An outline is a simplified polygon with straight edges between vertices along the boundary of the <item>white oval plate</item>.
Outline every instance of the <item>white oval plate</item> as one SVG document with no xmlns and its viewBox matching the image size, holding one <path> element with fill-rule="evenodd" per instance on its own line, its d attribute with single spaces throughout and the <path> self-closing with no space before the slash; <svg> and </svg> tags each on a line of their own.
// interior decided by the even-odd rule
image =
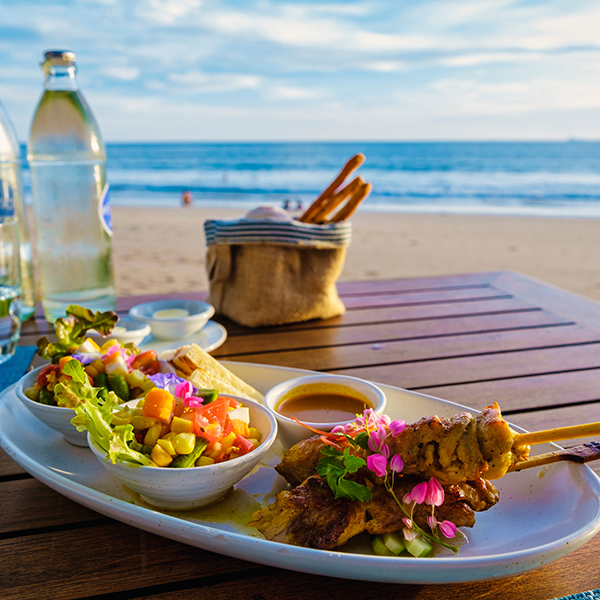
<svg viewBox="0 0 600 600">
<path fill-rule="evenodd" d="M 201 330 L 188 338 L 173 340 L 156 340 L 153 335 L 146 336 L 138 348 L 143 351 L 153 349 L 158 353 L 168 350 L 175 349 L 181 346 L 194 343 L 198 345 L 207 352 L 210 352 L 221 346 L 225 341 L 227 337 L 227 331 L 224 326 L 210 319 Z"/>
<path fill-rule="evenodd" d="M 152 509 L 110 475 L 87 449 L 71 447 L 61 436 L 36 419 L 17 399 L 12 386 L 0 396 L 0 444 L 17 463 L 41 481 L 58 492 L 98 512 L 155 534 L 211 551 L 245 560 L 298 571 L 337 577 L 381 582 L 422 584 L 466 582 L 512 576 L 534 569 L 558 559 L 590 540 L 600 529 L 600 479 L 585 465 L 560 463 L 544 468 L 544 477 L 538 468 L 508 475 L 497 482 L 501 495 L 501 501 L 487 512 L 478 513 L 475 528 L 465 530 L 470 540 L 457 556 L 452 554 L 423 559 L 384 557 L 371 555 L 367 535 L 358 536 L 343 549 L 328 551 L 297 547 L 264 540 L 256 531 L 246 526 L 253 511 L 283 487 L 283 481 L 271 467 L 278 463 L 281 446 L 276 442 L 265 459 L 224 501 L 213 507 L 185 513 L 169 513 Z M 379 384 L 388 397 L 387 413 L 392 417 L 414 421 L 425 415 L 450 416 L 466 407 L 401 389 Z M 275 385 L 311 371 L 224 361 L 233 372 L 264 393 Z M 536 448 L 536 452 L 548 452 L 553 446 L 546 444 Z"/>
</svg>

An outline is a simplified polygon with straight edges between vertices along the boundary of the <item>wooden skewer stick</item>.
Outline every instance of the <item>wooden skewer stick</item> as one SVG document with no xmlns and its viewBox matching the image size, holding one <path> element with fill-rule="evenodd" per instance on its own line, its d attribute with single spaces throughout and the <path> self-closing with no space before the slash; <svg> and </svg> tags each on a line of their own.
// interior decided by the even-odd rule
<svg viewBox="0 0 600 600">
<path fill-rule="evenodd" d="M 361 202 L 370 194 L 372 187 L 371 183 L 365 183 L 360 186 L 348 200 L 345 205 L 341 207 L 339 211 L 331 218 L 330 222 L 337 222 L 347 220 L 356 210 Z"/>
<path fill-rule="evenodd" d="M 530 432 L 516 435 L 513 442 L 513 446 L 517 446 L 532 445 L 561 440 L 574 439 L 591 436 L 596 436 L 600 435 L 600 422 L 582 424 L 573 426 L 543 430 L 535 432 Z"/>
<path fill-rule="evenodd" d="M 320 208 L 325 199 L 332 195 L 351 173 L 359 167 L 364 162 L 365 156 L 360 153 L 352 157 L 348 161 L 334 180 L 317 198 L 309 207 L 298 220 L 302 222 L 311 222 L 314 216 Z"/>
<path fill-rule="evenodd" d="M 354 193 L 365 181 L 359 176 L 354 179 L 346 186 L 328 198 L 325 198 L 320 208 L 314 216 L 312 217 L 311 222 L 316 223 L 322 223 L 327 217 L 331 213 L 342 204 L 343 201 Z"/>
<path fill-rule="evenodd" d="M 523 461 L 516 463 L 509 468 L 506 472 L 514 472 L 526 469 L 550 464 L 561 461 L 570 461 L 578 463 L 585 463 L 594 460 L 600 459 L 600 442 L 591 442 L 569 449 L 551 452 L 531 457 Z"/>
</svg>

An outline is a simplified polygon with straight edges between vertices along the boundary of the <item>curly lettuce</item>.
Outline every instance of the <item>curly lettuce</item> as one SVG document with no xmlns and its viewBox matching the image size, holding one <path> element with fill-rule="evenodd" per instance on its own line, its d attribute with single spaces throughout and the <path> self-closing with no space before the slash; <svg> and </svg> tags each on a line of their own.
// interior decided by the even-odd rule
<svg viewBox="0 0 600 600">
<path fill-rule="evenodd" d="M 115 311 L 94 312 L 89 309 L 76 305 L 71 305 L 66 308 L 67 317 L 57 319 L 55 323 L 55 333 L 59 341 L 52 343 L 45 337 L 40 338 L 37 343 L 38 355 L 54 364 L 59 362 L 60 358 L 73 354 L 83 342 L 88 331 L 93 329 L 104 335 L 108 335 L 120 319 Z"/>
<path fill-rule="evenodd" d="M 63 373 L 71 377 L 70 381 L 59 383 L 55 386 L 55 393 L 60 402 L 71 407 L 77 414 L 70 422 L 81 432 L 87 430 L 91 437 L 101 448 L 107 452 L 107 459 L 114 463 L 118 461 L 125 461 L 141 465 L 150 466 L 154 465 L 153 461 L 146 455 L 131 448 L 130 444 L 135 441 L 132 424 L 112 426 L 114 411 L 120 406 L 118 397 L 113 392 L 109 392 L 106 400 L 102 401 L 98 396 L 100 389 L 92 387 L 82 365 L 77 360 L 69 360 L 63 368 Z"/>
</svg>

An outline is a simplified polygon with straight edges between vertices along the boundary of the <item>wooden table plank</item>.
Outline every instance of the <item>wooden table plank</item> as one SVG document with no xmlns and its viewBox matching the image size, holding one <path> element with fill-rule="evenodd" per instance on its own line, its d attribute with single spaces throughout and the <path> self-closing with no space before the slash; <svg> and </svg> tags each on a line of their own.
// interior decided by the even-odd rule
<svg viewBox="0 0 600 600">
<path fill-rule="evenodd" d="M 497 399 L 511 422 L 531 430 L 600 419 L 600 305 L 512 272 L 500 272 L 382 281 L 341 282 L 337 287 L 348 311 L 333 319 L 252 330 L 218 317 L 230 334 L 225 344 L 212 354 L 221 358 L 339 372 L 412 389 L 481 409 Z M 4 598 L 80 598 L 94 595 L 137 598 L 209 597 L 213 599 L 245 597 L 271 599 L 304 597 L 307 592 L 316 599 L 393 598 L 430 599 L 452 594 L 456 599 L 477 597 L 546 599 L 600 587 L 596 558 L 600 548 L 600 535 L 576 552 L 531 573 L 500 580 L 440 587 L 351 582 L 265 567 L 198 550 L 123 525 L 76 504 L 33 479 L 0 450 L 0 492 L 4 499 L 0 530 L 0 555 L 7 558 L 3 566 L 10 578 L 0 578 L 0 588 Z M 41 334 L 53 331 L 47 323 L 41 321 L 25 323 L 21 344 L 33 344 Z M 149 295 L 118 299 L 119 314 L 124 315 L 132 305 L 157 297 Z M 168 296 L 205 299 L 205 291 Z M 591 467 L 600 474 L 600 461 Z"/>
</svg>

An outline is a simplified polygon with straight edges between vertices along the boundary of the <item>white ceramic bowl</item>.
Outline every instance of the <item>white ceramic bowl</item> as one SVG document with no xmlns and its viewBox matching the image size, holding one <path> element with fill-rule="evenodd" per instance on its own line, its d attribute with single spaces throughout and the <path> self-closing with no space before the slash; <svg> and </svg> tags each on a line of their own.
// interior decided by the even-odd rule
<svg viewBox="0 0 600 600">
<path fill-rule="evenodd" d="M 383 414 L 386 404 L 386 397 L 383 391 L 371 382 L 348 376 L 329 374 L 320 374 L 301 377 L 283 382 L 270 389 L 265 395 L 264 403 L 274 414 L 279 426 L 279 439 L 286 450 L 301 440 L 314 435 L 312 431 L 277 412 L 278 405 L 285 400 L 294 396 L 313 392 L 350 394 L 351 390 L 358 392 L 358 396 L 366 398 L 378 415 Z M 349 421 L 342 421 L 338 422 L 305 422 L 311 427 L 324 431 L 329 431 L 338 425 L 343 425 Z"/>
<path fill-rule="evenodd" d="M 148 324 L 151 328 L 153 336 L 157 339 L 174 340 L 190 337 L 202 329 L 207 322 L 213 315 L 215 311 L 214 307 L 207 303 L 193 300 L 176 299 L 149 302 L 133 306 L 128 313 L 132 319 Z M 184 311 L 188 314 L 169 318 L 156 318 L 155 314 L 159 311 Z"/>
<path fill-rule="evenodd" d="M 100 346 L 107 341 L 113 339 L 127 343 L 133 343 L 138 347 L 144 338 L 151 334 L 151 327 L 146 323 L 128 318 L 123 319 L 119 319 L 118 323 L 110 334 L 105 336 L 94 330 L 90 330 L 86 335 L 94 340 Z"/>
<path fill-rule="evenodd" d="M 105 462 L 108 454 L 88 436 L 88 444 L 100 462 L 104 464 L 107 470 L 131 489 L 137 492 L 146 503 L 161 508 L 173 510 L 185 510 L 210 505 L 220 500 L 261 461 L 277 437 L 277 423 L 272 413 L 263 406 L 249 399 L 236 398 L 249 409 L 251 425 L 261 431 L 262 437 L 260 446 L 247 454 L 231 460 L 206 466 L 179 469 L 173 468 L 148 467 L 125 462 Z"/>
<path fill-rule="evenodd" d="M 50 428 L 62 434 L 67 441 L 72 444 L 78 446 L 87 447 L 87 432 L 78 432 L 76 428 L 71 424 L 71 419 L 75 417 L 76 413 L 70 408 L 46 405 L 40 403 L 27 398 L 24 393 L 24 390 L 34 385 L 39 373 L 45 365 L 30 372 L 24 376 L 17 382 L 16 389 L 17 396 L 29 411 Z"/>
</svg>

